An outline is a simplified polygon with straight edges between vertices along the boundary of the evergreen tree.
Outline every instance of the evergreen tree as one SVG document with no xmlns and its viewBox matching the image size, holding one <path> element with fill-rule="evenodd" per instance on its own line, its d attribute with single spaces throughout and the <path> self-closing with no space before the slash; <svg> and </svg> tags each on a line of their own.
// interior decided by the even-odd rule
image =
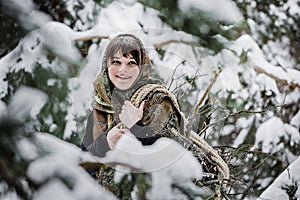
<svg viewBox="0 0 300 200">
<path fill-rule="evenodd" d="M 180 61 L 180 66 L 187 67 L 190 59 L 197 60 L 197 74 L 187 75 L 179 70 L 180 76 L 175 73 L 170 82 L 177 86 L 174 91 L 179 98 L 185 112 L 189 112 L 208 86 L 219 66 L 222 70 L 220 76 L 227 78 L 228 73 L 235 80 L 236 88 L 228 88 L 225 79 L 223 86 L 225 90 L 210 89 L 194 119 L 193 129 L 207 139 L 220 153 L 230 166 L 231 172 L 228 194 L 232 199 L 241 199 L 259 196 L 286 167 L 297 158 L 299 149 L 299 108 L 300 102 L 299 81 L 288 79 L 291 74 L 299 75 L 299 43 L 300 39 L 299 26 L 299 3 L 291 0 L 283 1 L 232 1 L 233 5 L 240 10 L 244 19 L 235 20 L 222 19 L 214 12 L 194 7 L 184 8 L 182 0 L 154 1 L 141 1 L 124 1 L 123 6 L 129 8 L 139 3 L 143 6 L 143 13 L 146 17 L 150 11 L 157 11 L 151 17 L 159 22 L 161 29 L 167 28 L 181 32 L 196 39 L 192 42 L 170 40 L 155 46 L 155 53 L 161 61 L 179 58 L 170 54 L 173 45 L 183 45 L 188 52 L 192 52 L 190 57 Z M 72 102 L 71 92 L 76 89 L 69 87 L 85 66 L 83 61 L 71 62 L 60 54 L 45 46 L 45 41 L 36 33 L 40 31 L 40 27 L 30 29 L 19 18 L 20 13 L 10 10 L 4 0 L 0 5 L 0 25 L 2 30 L 0 52 L 1 61 L 7 56 L 12 62 L 1 62 L 1 76 L 3 85 L 7 85 L 7 89 L 0 92 L 1 101 L 8 105 L 17 90 L 24 85 L 39 89 L 50 97 L 36 117 L 26 122 L 26 127 L 33 131 L 47 132 L 78 145 L 85 125 L 85 115 L 74 117 L 79 127 L 66 137 L 65 133 Z M 34 0 L 35 9 L 48 15 L 53 20 L 66 25 L 76 32 L 89 30 L 98 25 L 102 12 L 117 2 L 93 0 L 86 1 L 80 0 L 65 1 L 47 0 Z M 17 140 L 24 124 L 4 117 L 1 121 L 1 149 L 5 150 L 1 155 L 1 167 L 5 173 L 0 174 L 9 188 L 14 188 L 21 197 L 27 199 L 29 193 L 20 187 L 19 180 L 12 180 L 10 176 L 26 178 L 25 172 L 29 162 L 18 158 L 19 153 L 8 144 L 14 144 Z M 242 49 L 234 49 L 231 45 L 239 42 L 244 35 L 251 37 L 261 49 L 269 67 L 251 65 L 253 49 L 250 43 Z M 101 48 L 102 38 L 92 36 L 88 39 L 73 41 L 74 48 L 80 51 L 82 58 L 89 59 L 93 48 Z M 260 134 L 277 124 L 282 133 L 275 134 L 276 141 L 260 140 Z M 136 22 L 147 37 L 156 37 L 162 33 L 147 30 L 147 20 L 140 19 Z M 30 57 L 35 59 L 29 67 L 25 65 Z M 201 75 L 209 70 L 211 72 L 205 80 Z M 282 69 L 282 74 L 274 73 L 274 68 Z M 208 66 L 206 60 L 213 60 L 213 66 Z M 291 193 L 290 188 L 285 188 L 287 193 Z M 141 185 L 148 184 L 135 180 Z M 8 166 L 21 166 L 16 169 Z M 155 65 L 157 60 L 150 61 Z M 180 67 L 173 66 L 176 71 Z M 272 147 L 270 151 L 265 145 Z M 156 72 L 158 78 L 160 73 Z M 14 53 L 9 55 L 15 49 Z"/>
</svg>

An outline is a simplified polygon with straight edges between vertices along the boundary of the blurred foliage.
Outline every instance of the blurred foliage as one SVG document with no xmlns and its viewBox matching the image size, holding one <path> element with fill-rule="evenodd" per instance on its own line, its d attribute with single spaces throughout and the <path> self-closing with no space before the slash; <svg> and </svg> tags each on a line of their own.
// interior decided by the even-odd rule
<svg viewBox="0 0 300 200">
<path fill-rule="evenodd" d="M 7 73 L 7 82 L 9 86 L 7 95 L 1 99 L 7 104 L 14 93 L 19 87 L 23 85 L 28 86 L 39 89 L 47 94 L 49 98 L 45 105 L 43 107 L 41 111 L 36 117 L 39 123 L 30 123 L 27 125 L 32 125 L 31 129 L 38 131 L 50 133 L 62 139 L 63 139 L 66 122 L 66 116 L 68 112 L 67 108 L 71 105 L 68 98 L 69 91 L 68 84 L 68 79 L 66 76 L 62 76 L 54 72 L 50 69 L 46 69 L 38 64 L 37 65 L 32 73 L 27 72 L 23 69 L 16 72 L 15 71 Z M 73 134 L 69 140 L 75 144 L 79 145 L 80 141 L 78 134 Z"/>
<path fill-rule="evenodd" d="M 25 200 L 30 199 L 30 191 L 24 188 L 23 180 L 27 180 L 26 170 L 29 164 L 29 161 L 25 159 L 21 156 L 21 152 L 17 149 L 17 144 L 19 140 L 25 137 L 29 138 L 32 136 L 25 132 L 24 129 L 23 122 L 18 121 L 11 117 L 2 113 L 0 120 L 0 147 L 1 151 L 0 158 L 0 183 L 2 188 L 6 188 L 4 187 L 7 186 L 4 193 L 7 192 L 15 192 L 21 198 Z M 31 182 L 29 181 L 27 186 L 31 186 Z M 0 194 L 0 198 L 2 198 L 1 196 L 5 194 Z"/>
<path fill-rule="evenodd" d="M 75 20 L 70 14 L 70 13 L 67 9 L 66 4 L 66 0 L 53 0 L 49 1 L 41 0 L 33 0 L 33 1 L 37 7 L 38 10 L 48 14 L 48 15 L 52 17 L 53 21 L 64 22 L 64 21 L 67 17 L 69 20 L 75 21 Z"/>
<path fill-rule="evenodd" d="M 283 0 L 285 1 L 271 0 L 266 1 L 262 0 L 251 1 L 245 0 L 241 0 L 239 1 L 235 1 L 237 5 L 240 9 L 246 19 L 252 19 L 259 26 L 257 31 L 259 36 L 256 41 L 261 47 L 266 44 L 270 41 L 276 41 L 283 42 L 287 37 L 289 40 L 289 46 L 288 46 L 290 54 L 296 62 L 298 66 L 296 68 L 300 69 L 300 13 L 293 13 L 290 11 L 296 7 L 289 7 L 286 3 L 294 1 Z M 298 2 L 298 6 L 300 7 L 300 2 Z M 276 55 L 276 52 L 271 52 Z M 272 51 L 272 47 L 269 49 Z"/>
<path fill-rule="evenodd" d="M 0 31 L 1 29 L 0 39 L 1 43 L 0 44 L 0 58 L 7 54 L 8 53 L 15 48 L 18 44 L 20 39 L 24 37 L 26 34 L 26 30 L 19 24 L 17 18 L 13 15 L 13 11 L 11 11 L 5 8 L 0 1 Z"/>
<path fill-rule="evenodd" d="M 223 27 L 229 25 L 226 21 L 216 21 L 206 13 L 192 7 L 188 12 L 183 12 L 179 9 L 177 0 L 167 0 L 163 1 L 157 0 L 139 0 L 139 2 L 147 6 L 155 9 L 159 11 L 159 16 L 162 20 L 173 28 L 173 29 L 183 31 L 190 34 L 198 37 L 200 39 L 198 41 L 200 45 L 209 49 L 217 53 L 224 47 L 222 43 L 214 37 L 219 34 L 228 39 L 233 40 L 240 36 L 243 29 L 243 23 L 236 25 L 232 25 L 232 27 L 228 29 L 224 29 Z"/>
</svg>

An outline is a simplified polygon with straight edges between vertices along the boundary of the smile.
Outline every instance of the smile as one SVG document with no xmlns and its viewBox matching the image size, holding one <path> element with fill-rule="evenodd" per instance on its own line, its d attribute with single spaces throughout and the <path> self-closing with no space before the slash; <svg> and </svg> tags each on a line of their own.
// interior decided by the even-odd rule
<svg viewBox="0 0 300 200">
<path fill-rule="evenodd" d="M 126 80 L 131 78 L 131 76 L 124 76 L 116 75 L 117 78 L 122 80 Z"/>
</svg>

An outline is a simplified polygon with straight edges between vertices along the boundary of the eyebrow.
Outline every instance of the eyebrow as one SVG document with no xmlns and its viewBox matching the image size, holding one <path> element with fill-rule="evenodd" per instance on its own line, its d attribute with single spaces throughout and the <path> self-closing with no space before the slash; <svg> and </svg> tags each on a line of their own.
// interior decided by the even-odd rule
<svg viewBox="0 0 300 200">
<path fill-rule="evenodd" d="M 130 57 L 126 57 L 126 58 L 135 60 L 133 56 L 128 56 Z M 120 57 L 118 57 L 114 56 L 113 59 L 120 59 Z"/>
</svg>

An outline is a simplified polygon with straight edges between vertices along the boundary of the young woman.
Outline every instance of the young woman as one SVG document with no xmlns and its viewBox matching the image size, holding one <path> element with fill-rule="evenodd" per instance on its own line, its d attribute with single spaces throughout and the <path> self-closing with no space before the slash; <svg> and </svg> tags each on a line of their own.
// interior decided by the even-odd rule
<svg viewBox="0 0 300 200">
<path fill-rule="evenodd" d="M 174 99 L 171 99 L 167 93 L 154 89 L 161 86 L 160 82 L 149 77 L 150 66 L 146 52 L 140 40 L 133 35 L 127 34 L 123 34 L 114 38 L 107 47 L 100 74 L 94 83 L 95 92 L 94 97 L 93 110 L 88 119 L 87 128 L 83 140 L 82 146 L 93 154 L 103 158 L 107 151 L 114 148 L 118 140 L 126 131 L 130 131 L 144 145 L 151 145 L 160 137 L 164 137 L 175 138 L 174 131 L 180 132 L 181 115 L 178 109 L 178 105 L 174 106 Z M 144 93 L 147 89 L 147 93 L 138 106 L 136 106 L 130 101 L 134 94 L 140 93 Z"/>
<path fill-rule="evenodd" d="M 184 118 L 181 113 L 178 103 L 174 97 L 160 82 L 149 77 L 150 66 L 148 58 L 144 48 L 140 40 L 133 35 L 127 34 L 123 34 L 117 36 L 111 41 L 106 50 L 100 73 L 94 83 L 94 97 L 93 110 L 88 118 L 86 132 L 82 141 L 82 149 L 90 151 L 93 154 L 100 157 L 104 157 L 109 150 L 114 149 L 118 141 L 125 132 L 129 131 L 144 145 L 152 145 L 159 137 L 167 137 L 176 141 L 190 151 L 192 151 L 202 164 L 206 164 L 206 160 L 209 165 L 206 169 L 218 177 L 220 173 L 224 180 L 229 178 L 229 174 L 228 167 L 219 155 L 202 139 L 196 133 L 187 135 L 184 125 Z M 97 169 L 96 175 L 100 183 L 118 195 L 119 188 L 114 186 L 113 180 L 114 169 L 107 167 Z"/>
</svg>

